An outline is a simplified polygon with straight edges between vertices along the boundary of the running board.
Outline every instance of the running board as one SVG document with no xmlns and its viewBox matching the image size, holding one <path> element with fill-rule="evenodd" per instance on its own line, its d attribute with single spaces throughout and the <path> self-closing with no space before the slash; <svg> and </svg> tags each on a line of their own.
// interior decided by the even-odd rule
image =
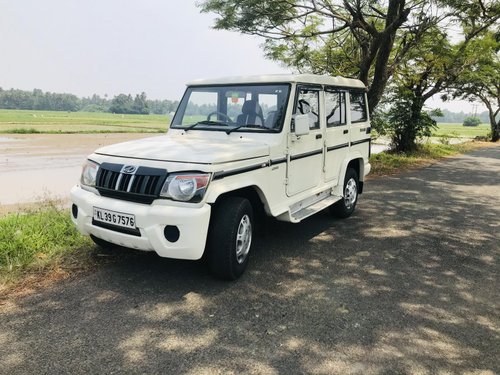
<svg viewBox="0 0 500 375">
<path fill-rule="evenodd" d="M 290 209 L 290 216 L 293 222 L 299 222 L 308 217 L 328 207 L 342 198 L 339 196 L 335 196 L 331 195 L 331 189 L 317 195 L 314 200 L 307 199 L 294 205 Z"/>
</svg>

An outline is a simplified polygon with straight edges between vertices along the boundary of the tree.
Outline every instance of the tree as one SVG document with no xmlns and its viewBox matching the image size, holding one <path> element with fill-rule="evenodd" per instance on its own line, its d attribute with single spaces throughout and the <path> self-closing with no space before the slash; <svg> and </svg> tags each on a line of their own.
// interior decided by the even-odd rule
<svg viewBox="0 0 500 375">
<path fill-rule="evenodd" d="M 369 0 L 205 0 L 201 5 L 202 12 L 213 12 L 220 15 L 215 24 L 216 29 L 232 30 L 247 34 L 264 37 L 266 55 L 300 71 L 334 75 L 355 76 L 368 86 L 368 101 L 371 113 L 380 101 L 389 80 L 399 63 L 429 26 L 435 23 L 439 17 L 433 9 L 438 1 L 404 0 L 389 0 L 385 1 Z"/>
<path fill-rule="evenodd" d="M 401 98 L 394 98 L 393 103 L 405 103 L 406 107 L 398 109 L 405 112 L 395 117 L 396 122 L 387 121 L 392 134 L 397 133 L 393 138 L 395 148 L 399 151 L 413 151 L 417 146 L 416 139 L 421 135 L 430 135 L 430 128 L 423 131 L 422 126 L 432 127 L 432 121 L 423 110 L 426 101 L 436 94 L 450 87 L 481 58 L 472 49 L 472 42 L 488 30 L 500 17 L 499 3 L 494 1 L 486 2 L 479 0 L 455 3 L 454 1 L 442 0 L 449 5 L 442 13 L 441 20 L 436 24 L 428 27 L 425 33 L 419 35 L 419 42 L 414 44 L 401 62 L 393 77 L 393 89 L 401 94 Z M 463 40 L 452 44 L 446 30 L 449 24 L 461 24 Z"/>
<path fill-rule="evenodd" d="M 470 42 L 486 30 L 500 18 L 500 3 L 496 0 L 386 0 L 205 0 L 201 5 L 203 12 L 214 12 L 219 15 L 214 27 L 264 37 L 266 55 L 300 71 L 357 77 L 368 86 L 368 97 L 370 113 L 377 107 L 391 78 L 393 91 L 406 93 L 397 101 L 409 106 L 404 115 L 393 124 L 392 131 L 402 131 L 395 139 L 402 141 L 396 148 L 403 147 L 409 152 L 417 146 L 414 135 L 420 133 L 419 127 L 424 123 L 430 125 L 432 120 L 423 112 L 424 104 L 429 98 L 451 86 L 469 62 L 464 56 L 471 57 L 466 51 Z M 449 25 L 461 27 L 464 38 L 460 43 L 452 44 L 445 30 Z M 403 128 L 401 122 L 404 118 L 407 122 Z"/>
<path fill-rule="evenodd" d="M 132 95 L 119 94 L 112 99 L 111 104 L 109 110 L 113 113 L 124 114 L 131 113 L 133 104 L 134 104 L 133 100 L 131 96 Z"/>
<path fill-rule="evenodd" d="M 491 130 L 491 141 L 495 142 L 500 139 L 500 60 L 499 52 L 500 50 L 500 31 L 495 34 L 490 32 L 486 34 L 481 38 L 472 43 L 471 53 L 479 57 L 475 63 L 470 65 L 466 71 L 456 81 L 453 87 L 455 91 L 452 96 L 455 98 L 468 99 L 472 99 L 476 98 L 483 102 L 488 109 L 489 119 Z M 446 95 L 442 98 L 447 99 Z"/>
<path fill-rule="evenodd" d="M 139 114 L 149 114 L 149 109 L 145 92 L 140 93 L 142 94 L 137 94 L 134 100 L 134 102 L 132 106 L 132 112 L 130 113 Z"/>
<path fill-rule="evenodd" d="M 478 126 L 481 124 L 481 120 L 477 117 L 473 116 L 468 116 L 470 117 L 466 117 L 463 122 L 463 126 L 474 127 Z"/>
</svg>

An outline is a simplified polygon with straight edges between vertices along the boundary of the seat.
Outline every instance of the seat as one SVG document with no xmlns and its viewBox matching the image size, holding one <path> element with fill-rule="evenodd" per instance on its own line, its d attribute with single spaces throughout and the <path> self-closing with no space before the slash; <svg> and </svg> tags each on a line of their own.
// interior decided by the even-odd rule
<svg viewBox="0 0 500 375">
<path fill-rule="evenodd" d="M 272 111 L 268 112 L 267 116 L 265 119 L 265 127 L 271 129 L 275 128 L 276 124 L 275 125 L 276 116 L 278 112 L 276 111 Z"/>
<path fill-rule="evenodd" d="M 238 115 L 237 119 L 236 121 L 237 125 L 245 125 L 249 124 L 262 125 L 264 124 L 263 114 L 262 109 L 257 101 L 258 100 L 248 100 L 243 104 L 242 109 L 242 114 Z"/>
</svg>

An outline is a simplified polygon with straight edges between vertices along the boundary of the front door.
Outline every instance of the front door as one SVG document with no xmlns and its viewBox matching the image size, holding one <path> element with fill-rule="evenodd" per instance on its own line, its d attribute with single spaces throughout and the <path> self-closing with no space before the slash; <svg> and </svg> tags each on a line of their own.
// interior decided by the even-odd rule
<svg viewBox="0 0 500 375">
<path fill-rule="evenodd" d="M 318 186 L 322 178 L 324 141 L 320 118 L 322 109 L 320 107 L 320 88 L 305 86 L 299 86 L 296 93 L 294 114 L 307 114 L 309 117 L 309 134 L 297 136 L 292 128 L 289 146 L 288 165 L 288 174 L 287 195 L 292 196 L 312 188 Z"/>
</svg>

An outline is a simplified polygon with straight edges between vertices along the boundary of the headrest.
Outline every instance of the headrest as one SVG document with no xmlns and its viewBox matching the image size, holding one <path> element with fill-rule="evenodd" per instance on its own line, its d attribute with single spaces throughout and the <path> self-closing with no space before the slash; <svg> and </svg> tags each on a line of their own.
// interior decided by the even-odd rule
<svg viewBox="0 0 500 375">
<path fill-rule="evenodd" d="M 260 115 L 262 111 L 260 106 L 257 101 L 258 100 L 248 100 L 243 104 L 242 111 L 243 114 L 256 114 Z"/>
</svg>

